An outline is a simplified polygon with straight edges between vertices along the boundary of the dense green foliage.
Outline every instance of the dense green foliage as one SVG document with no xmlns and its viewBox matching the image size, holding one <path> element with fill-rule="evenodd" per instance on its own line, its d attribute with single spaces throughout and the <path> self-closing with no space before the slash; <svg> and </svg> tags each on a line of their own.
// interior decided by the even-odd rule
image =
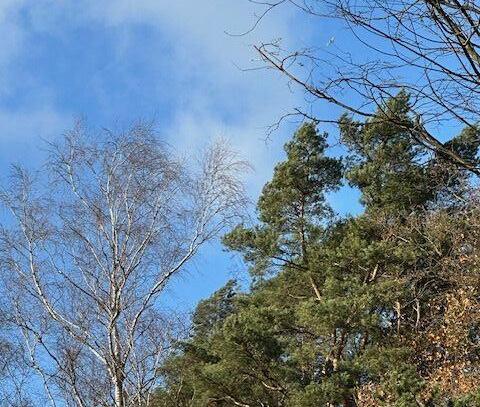
<svg viewBox="0 0 480 407">
<path fill-rule="evenodd" d="M 346 116 L 341 119 L 341 138 L 349 153 L 344 159 L 327 157 L 327 135 L 318 133 L 314 124 L 304 124 L 285 147 L 287 159 L 276 167 L 271 181 L 267 183 L 258 202 L 258 223 L 250 228 L 241 224 L 224 237 L 224 243 L 229 249 L 242 253 L 250 267 L 252 286 L 248 292 L 241 292 L 232 281 L 199 305 L 194 316 L 190 338 L 180 343 L 177 352 L 160 369 L 165 381 L 158 393 L 157 405 L 187 407 L 221 406 L 262 407 L 379 406 L 480 406 L 476 383 L 480 380 L 480 276 L 478 272 L 479 206 L 477 193 L 468 175 L 414 141 L 403 129 L 411 119 L 408 96 L 402 93 L 386 103 L 373 119 L 363 123 L 356 122 Z M 361 215 L 340 219 L 334 216 L 326 200 L 326 194 L 339 188 L 344 181 L 359 189 L 365 210 Z M 445 145 L 464 157 L 474 161 L 479 145 L 479 133 L 471 127 Z"/>
</svg>

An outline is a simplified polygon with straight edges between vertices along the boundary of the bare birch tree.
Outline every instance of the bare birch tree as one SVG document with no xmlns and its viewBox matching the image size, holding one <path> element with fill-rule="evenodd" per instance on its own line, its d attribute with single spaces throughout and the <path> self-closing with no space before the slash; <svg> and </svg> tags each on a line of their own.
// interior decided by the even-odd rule
<svg viewBox="0 0 480 407">
<path fill-rule="evenodd" d="M 5 407 L 27 407 L 31 406 L 29 398 L 25 391 L 26 379 L 30 376 L 30 372 L 25 362 L 24 355 L 21 343 L 16 336 L 12 322 L 12 318 L 7 308 L 7 302 L 1 299 L 0 304 L 0 406 Z"/>
<path fill-rule="evenodd" d="M 280 72 L 295 86 L 305 92 L 307 101 L 311 103 L 310 109 L 299 107 L 285 116 L 299 115 L 322 122 L 335 123 L 339 117 L 315 115 L 315 102 L 322 101 L 335 106 L 361 120 L 373 117 L 378 109 L 384 109 L 385 101 L 403 90 L 410 95 L 414 116 L 410 123 L 395 123 L 395 118 L 384 115 L 393 124 L 404 126 L 414 141 L 442 155 L 455 164 L 479 175 L 480 163 L 466 160 L 445 143 L 451 136 L 446 130 L 456 126 L 475 128 L 480 121 L 480 3 L 476 0 L 275 0 L 248 0 L 264 9 L 258 20 L 262 19 L 275 9 L 282 7 L 293 7 L 309 17 L 304 22 L 322 29 L 329 36 L 301 49 L 288 49 L 279 41 L 259 44 L 255 47 L 266 66 Z"/>
<path fill-rule="evenodd" d="M 170 335 L 174 334 L 174 325 L 159 311 L 158 300 L 170 280 L 184 269 L 205 243 L 213 239 L 229 224 L 237 221 L 246 201 L 240 177 L 247 166 L 222 143 L 215 144 L 193 165 L 186 165 L 172 157 L 171 153 L 156 137 L 150 125 L 140 124 L 121 134 L 106 133 L 89 137 L 80 125 L 66 135 L 61 143 L 52 145 L 46 169 L 51 180 L 47 188 L 23 169 L 15 168 L 8 187 L 2 190 L 1 199 L 10 214 L 1 231 L 1 260 L 14 321 L 24 341 L 29 366 L 39 375 L 45 398 L 53 406 L 147 406 L 157 381 L 156 368 L 167 351 Z"/>
</svg>

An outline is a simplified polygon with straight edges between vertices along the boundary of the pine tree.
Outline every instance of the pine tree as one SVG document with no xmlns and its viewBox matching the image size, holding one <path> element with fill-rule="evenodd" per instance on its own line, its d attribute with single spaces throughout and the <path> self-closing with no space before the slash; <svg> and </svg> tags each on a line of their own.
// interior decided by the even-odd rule
<svg viewBox="0 0 480 407">
<path fill-rule="evenodd" d="M 165 365 L 166 386 L 159 391 L 159 405 L 197 406 L 300 407 L 336 406 L 474 406 L 478 399 L 473 383 L 480 378 L 480 337 L 478 333 L 480 286 L 480 235 L 474 225 L 480 209 L 472 194 L 470 179 L 463 171 L 409 138 L 403 129 L 412 118 L 407 94 L 401 93 L 378 110 L 377 117 L 360 124 L 345 116 L 341 120 L 341 138 L 350 152 L 345 166 L 340 159 L 327 156 L 327 135 L 318 133 L 311 123 L 302 126 L 285 146 L 286 160 L 276 166 L 272 180 L 266 184 L 258 201 L 258 222 L 254 227 L 238 226 L 223 238 L 227 247 L 242 254 L 249 265 L 253 281 L 250 292 L 240 293 L 231 282 L 199 306 L 193 320 L 192 337 L 181 345 L 178 355 Z M 360 190 L 365 209 L 364 214 L 343 219 L 334 219 L 325 194 L 338 188 L 344 179 Z M 472 161 L 476 158 L 479 145 L 478 131 L 471 127 L 445 145 Z M 382 120 L 385 113 L 397 120 Z M 461 391 L 450 384 L 459 383 Z"/>
</svg>

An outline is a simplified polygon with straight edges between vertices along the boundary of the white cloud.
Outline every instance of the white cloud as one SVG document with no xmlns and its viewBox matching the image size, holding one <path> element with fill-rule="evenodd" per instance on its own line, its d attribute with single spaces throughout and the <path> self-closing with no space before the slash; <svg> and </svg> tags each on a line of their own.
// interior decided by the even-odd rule
<svg viewBox="0 0 480 407">
<path fill-rule="evenodd" d="M 19 61 L 31 50 L 28 43 L 29 29 L 23 22 L 21 12 L 23 7 L 28 4 L 28 0 L 0 0 L 0 161 L 4 169 L 11 162 L 21 162 L 27 165 L 32 164 L 38 156 L 38 149 L 41 145 L 41 139 L 50 139 L 68 126 L 69 120 L 55 108 L 52 102 L 50 90 L 35 86 L 32 73 L 21 72 L 27 75 L 20 75 Z M 15 94 L 20 87 L 33 91 L 28 96 L 26 104 L 20 106 L 16 103 L 10 106 L 4 101 L 15 100 Z"/>
<path fill-rule="evenodd" d="M 23 3 L 23 1 L 7 0 L 1 0 L 0 3 L 0 96 L 4 96 L 9 94 L 14 84 L 15 79 L 12 71 L 14 67 L 15 59 L 20 56 L 23 51 L 25 32 L 17 21 L 19 8 Z"/>
<path fill-rule="evenodd" d="M 0 138 L 2 142 L 10 142 L 20 139 L 33 141 L 35 139 L 51 139 L 53 131 L 62 128 L 66 128 L 72 121 L 67 119 L 53 108 L 49 105 L 41 107 L 36 107 L 28 110 L 18 109 L 14 110 L 6 109 L 0 110 Z"/>
<path fill-rule="evenodd" d="M 0 70 L 4 68 L 11 84 L 15 84 L 15 62 L 35 46 L 35 37 L 38 33 L 61 37 L 72 27 L 96 27 L 100 36 L 110 29 L 119 35 L 113 45 L 120 55 L 118 64 L 127 59 L 137 44 L 130 41 L 129 31 L 141 26 L 151 27 L 158 38 L 158 45 L 146 59 L 147 63 L 169 70 L 168 76 L 173 79 L 167 84 L 158 85 L 158 97 L 167 99 L 172 95 L 173 115 L 163 130 L 179 150 L 191 148 L 220 135 L 231 139 L 233 144 L 256 166 L 256 175 L 252 181 L 253 192 L 257 192 L 260 186 L 268 177 L 280 150 L 279 143 L 286 136 L 274 135 L 272 144 L 264 145 L 265 127 L 270 125 L 291 107 L 302 103 L 301 95 L 293 95 L 280 77 L 269 71 L 241 71 L 236 65 L 247 68 L 259 65 L 258 57 L 251 47 L 253 43 L 280 37 L 291 42 L 300 40 L 301 31 L 296 27 L 293 33 L 291 9 L 279 10 L 265 18 L 251 34 L 237 37 L 225 33 L 240 33 L 249 29 L 262 9 L 245 0 L 106 0 L 101 2 L 94 0 L 67 0 L 60 2 L 49 0 L 0 0 L 0 22 L 5 35 L 0 38 Z M 0 142 L 5 141 L 8 133 L 1 125 L 9 116 L 18 129 L 15 137 L 33 137 L 38 126 L 58 131 L 68 122 L 54 105 L 55 89 L 41 89 L 32 86 L 34 93 L 50 93 L 52 97 L 40 105 L 38 101 L 20 110 L 4 109 L 0 112 Z M 108 95 L 109 77 L 99 74 L 95 84 L 97 96 Z M 166 41 L 173 52 L 166 57 L 161 51 Z M 110 123 L 98 123 L 106 127 Z"/>
<path fill-rule="evenodd" d="M 42 107 L 35 107 L 28 109 L 0 109 L 0 177 L 3 181 L 3 176 L 9 170 L 9 166 L 13 163 L 22 165 L 33 170 L 38 170 L 43 160 L 45 152 L 45 140 L 51 140 L 71 125 L 71 120 L 58 112 L 53 108 L 49 106 Z"/>
<path fill-rule="evenodd" d="M 194 151 L 204 142 L 218 136 L 226 137 L 250 160 L 256 169 L 255 175 L 251 181 L 252 193 L 256 193 L 269 176 L 280 151 L 284 136 L 276 134 L 269 145 L 265 145 L 266 128 L 292 107 L 302 104 L 301 95 L 293 95 L 281 77 L 270 71 L 244 71 L 239 68 L 249 68 L 262 65 L 251 44 L 279 38 L 289 42 L 298 41 L 301 30 L 292 31 L 292 9 L 280 10 L 269 15 L 250 33 L 243 36 L 229 35 L 248 31 L 256 21 L 256 17 L 262 10 L 246 0 L 180 0 L 175 2 L 148 0 L 117 0 L 92 3 L 88 13 L 90 17 L 110 27 L 140 24 L 148 24 L 156 28 L 173 44 L 174 52 L 169 66 L 181 79 L 170 84 L 168 92 L 181 95 L 181 105 L 176 111 L 167 133 L 171 135 L 171 140 L 178 148 Z M 162 58 L 161 54 L 152 56 L 152 63 L 158 58 Z"/>
</svg>

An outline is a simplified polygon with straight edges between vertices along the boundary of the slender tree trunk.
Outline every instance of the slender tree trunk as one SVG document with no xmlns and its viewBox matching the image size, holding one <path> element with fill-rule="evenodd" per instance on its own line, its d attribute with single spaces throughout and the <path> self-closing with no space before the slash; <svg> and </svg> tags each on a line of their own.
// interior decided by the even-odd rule
<svg viewBox="0 0 480 407">
<path fill-rule="evenodd" d="M 114 388 L 115 407 L 125 407 L 126 403 L 125 399 L 124 384 L 124 367 L 121 361 L 119 349 L 117 346 L 116 349 L 113 369 L 112 370 L 113 374 L 112 380 Z"/>
<path fill-rule="evenodd" d="M 125 407 L 125 401 L 123 389 L 123 380 L 121 371 L 117 370 L 115 373 L 114 385 L 114 389 L 115 407 Z"/>
<path fill-rule="evenodd" d="M 115 407 L 125 407 L 124 378 L 125 377 L 124 368 L 125 368 L 122 357 L 122 348 L 120 342 L 120 338 L 116 319 L 115 316 L 111 323 L 111 331 L 110 335 L 111 345 L 111 355 L 113 363 L 112 370 L 112 376 L 114 388 Z M 118 302 L 115 306 L 115 314 L 117 318 L 120 313 Z"/>
</svg>

